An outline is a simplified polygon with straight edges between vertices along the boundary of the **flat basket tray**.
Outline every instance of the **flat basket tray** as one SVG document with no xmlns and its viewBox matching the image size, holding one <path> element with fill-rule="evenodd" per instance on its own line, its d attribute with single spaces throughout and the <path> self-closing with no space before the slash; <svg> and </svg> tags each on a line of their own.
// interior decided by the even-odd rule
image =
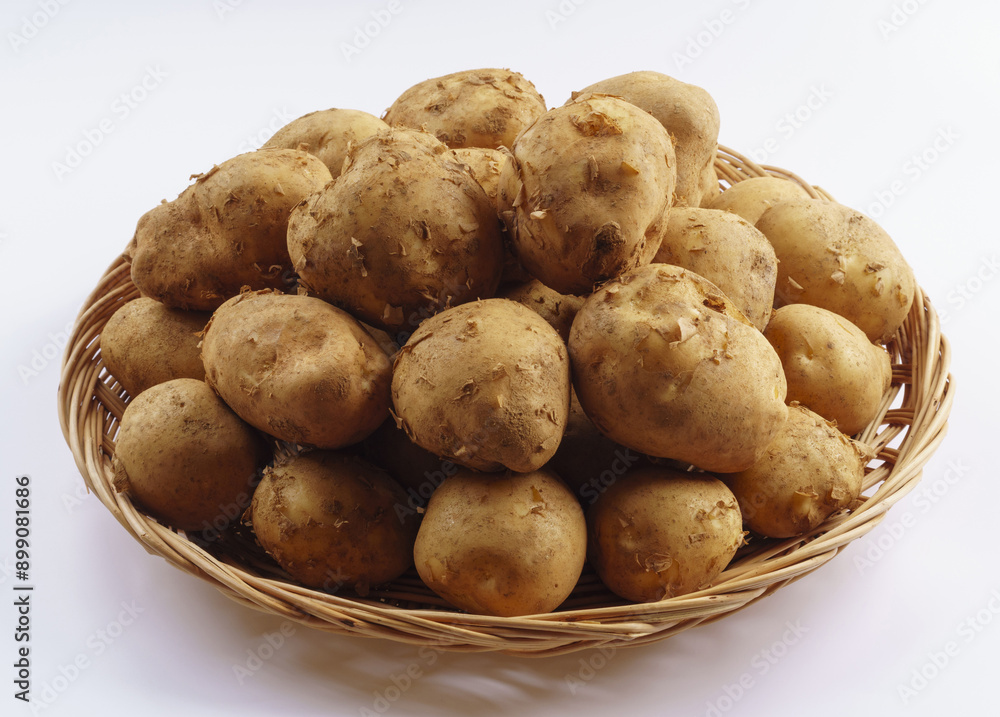
<svg viewBox="0 0 1000 717">
<path fill-rule="evenodd" d="M 400 641 L 456 651 L 497 651 L 524 656 L 547 656 L 596 647 L 620 647 L 650 643 L 735 612 L 827 563 L 852 541 L 870 532 L 883 518 L 887 511 L 917 484 L 922 469 L 944 437 L 954 388 L 948 369 L 951 353 L 933 306 L 918 288 L 907 320 L 888 344 L 892 360 L 892 385 L 875 420 L 859 437 L 877 453 L 867 468 L 862 498 L 850 509 L 837 513 L 805 536 L 783 540 L 752 540 L 710 587 L 688 595 L 645 604 L 628 604 L 607 591 L 588 567 L 570 597 L 555 613 L 505 619 L 467 614 L 451 608 L 421 583 L 414 569 L 363 596 L 341 591 L 323 592 L 298 585 L 279 569 L 239 525 L 211 543 L 176 532 L 138 511 L 127 497 L 114 491 L 111 464 L 118 424 L 130 397 L 103 365 L 99 337 L 107 321 L 122 304 L 139 296 L 124 258 L 118 257 L 107 270 L 79 313 L 64 359 L 58 399 L 62 430 L 87 486 L 147 551 L 206 581 L 239 603 L 319 630 Z M 721 146 L 715 164 L 722 187 L 757 176 L 779 176 L 798 183 L 814 197 L 831 198 L 788 171 L 758 164 Z"/>
</svg>

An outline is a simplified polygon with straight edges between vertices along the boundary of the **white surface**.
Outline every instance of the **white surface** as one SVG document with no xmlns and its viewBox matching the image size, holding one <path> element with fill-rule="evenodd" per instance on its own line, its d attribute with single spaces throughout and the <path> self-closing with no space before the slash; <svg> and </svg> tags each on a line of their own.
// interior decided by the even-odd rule
<svg viewBox="0 0 1000 717">
<path fill-rule="evenodd" d="M 1000 8 L 994 2 L 889 0 L 809 4 L 777 0 L 643 3 L 605 0 L 450 4 L 409 0 L 348 3 L 187 0 L 156 11 L 131 2 L 11 1 L 0 14 L 0 78 L 4 92 L 0 221 L 2 364 L 0 603 L 0 712 L 14 716 L 32 712 L 12 698 L 15 611 L 11 608 L 14 476 L 31 474 L 33 491 L 32 696 L 56 699 L 36 711 L 50 715 L 107 714 L 369 714 L 698 715 L 718 713 L 762 715 L 896 715 L 985 714 L 993 696 L 1000 638 L 995 506 L 1000 495 L 992 460 L 996 427 L 995 320 L 1000 282 L 986 265 L 998 252 L 992 163 L 1000 118 Z M 492 655 L 441 655 L 400 644 L 332 636 L 297 628 L 277 650 L 268 650 L 266 634 L 281 634 L 282 621 L 243 608 L 143 551 L 94 497 L 87 495 L 57 424 L 55 404 L 63 332 L 101 273 L 126 244 L 141 213 L 186 187 L 188 176 L 256 145 L 287 119 L 334 105 L 381 113 L 406 87 L 424 78 L 481 66 L 508 66 L 526 74 L 554 106 L 591 81 L 636 69 L 660 70 L 709 89 L 722 109 L 722 142 L 745 152 L 770 147 L 769 162 L 794 170 L 846 203 L 878 216 L 913 265 L 922 286 L 946 315 L 958 392 L 948 439 L 927 466 L 922 484 L 878 528 L 821 570 L 741 613 L 650 646 L 605 656 L 587 653 L 540 661 Z M 111 129 L 73 171 L 57 179 L 54 164 L 101 125 Z M 898 690 L 951 642 L 954 655 L 920 691 L 904 701 Z M 374 13 L 392 18 L 350 62 L 341 50 Z M 253 654 L 274 654 L 241 682 L 235 670 Z M 782 118 L 808 103 L 797 129 Z M 139 100 L 130 108 L 119 97 L 133 91 Z M 927 151 L 923 169 L 911 158 Z M 870 550 L 871 567 L 857 567 Z"/>
</svg>

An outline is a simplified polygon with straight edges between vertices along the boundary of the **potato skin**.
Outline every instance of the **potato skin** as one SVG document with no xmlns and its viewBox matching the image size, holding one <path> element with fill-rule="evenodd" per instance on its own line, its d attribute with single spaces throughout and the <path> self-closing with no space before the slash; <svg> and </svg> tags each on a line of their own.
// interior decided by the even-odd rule
<svg viewBox="0 0 1000 717">
<path fill-rule="evenodd" d="M 101 354 L 103 364 L 133 398 L 151 386 L 177 378 L 204 379 L 205 373 L 200 353 L 200 335 L 211 317 L 209 312 L 191 312 L 170 308 L 152 299 L 141 297 L 125 303 L 111 317 L 100 334 Z"/>
<path fill-rule="evenodd" d="M 690 208 L 675 208 L 670 211 L 666 232 L 653 262 L 681 266 L 703 276 L 721 289 L 758 330 L 763 330 L 771 317 L 777 273 L 777 261 L 773 248 L 762 233 L 737 215 L 719 211 L 694 207 Z"/>
<path fill-rule="evenodd" d="M 339 176 L 349 147 L 378 132 L 389 129 L 388 125 L 380 119 L 366 112 L 350 109 L 333 108 L 309 113 L 294 120 L 281 128 L 263 145 L 263 149 L 280 148 L 306 151 L 320 159 L 328 168 L 333 179 Z"/>
<path fill-rule="evenodd" d="M 446 480 L 431 497 L 414 545 L 414 560 L 419 576 L 432 590 L 458 608 L 475 613 L 504 617 L 552 612 L 570 595 L 580 576 L 586 556 L 586 525 L 582 509 L 570 491 L 555 475 L 543 469 L 529 473 L 478 474 L 464 468 Z"/>
<path fill-rule="evenodd" d="M 639 468 L 620 478 L 589 509 L 587 515 L 589 547 L 588 558 L 604 584 L 618 595 L 633 602 L 649 602 L 687 594 L 707 586 L 725 569 L 743 542 L 742 518 L 738 504 L 731 491 L 717 478 L 707 474 L 685 473 L 663 468 Z"/>
<path fill-rule="evenodd" d="M 549 288 L 537 279 L 532 279 L 525 283 L 510 284 L 501 288 L 497 295 L 501 298 L 505 298 L 518 302 L 540 315 L 556 330 L 564 341 L 568 341 L 569 331 L 576 314 L 585 302 L 583 297 L 561 294 Z"/>
<path fill-rule="evenodd" d="M 714 168 L 720 125 L 720 115 L 717 105 L 709 93 L 700 87 L 685 83 L 662 73 L 650 71 L 638 71 L 602 80 L 574 93 L 572 99 L 588 93 L 602 93 L 617 96 L 647 112 L 660 122 L 674 139 L 677 164 L 676 206 L 699 206 L 719 192 L 719 183 Z"/>
<path fill-rule="evenodd" d="M 802 186 L 789 180 L 777 177 L 767 176 L 752 178 L 737 182 L 718 194 L 713 195 L 704 205 L 706 208 L 731 212 L 741 217 L 753 226 L 766 210 L 778 203 L 789 199 L 808 198 L 809 194 Z"/>
<path fill-rule="evenodd" d="M 846 319 L 830 311 L 806 304 L 790 304 L 777 310 L 764 333 L 781 360 L 788 386 L 787 400 L 799 402 L 828 420 L 835 421 L 839 429 L 850 436 L 864 429 L 875 417 L 883 396 L 891 384 L 892 371 L 889 354 L 880 346 L 871 343 L 862 331 Z"/>
<path fill-rule="evenodd" d="M 344 585 L 363 595 L 367 594 L 369 587 L 391 581 L 411 566 L 417 522 L 411 511 L 400 511 L 407 500 L 402 488 L 385 472 L 360 458 L 331 451 L 314 451 L 296 456 L 283 465 L 267 469 L 254 494 L 250 514 L 254 532 L 261 545 L 290 576 L 305 585 L 334 593 Z"/>
<path fill-rule="evenodd" d="M 623 445 L 649 455 L 683 461 L 709 471 L 734 472 L 754 464 L 786 418 L 786 385 L 779 358 L 770 345 L 712 282 L 682 268 L 664 264 L 650 264 L 605 284 L 585 301 L 574 322 L 569 342 L 576 391 L 583 408 L 601 432 Z"/>
<path fill-rule="evenodd" d="M 420 321 L 447 306 L 493 295 L 501 279 L 503 247 L 500 224 L 495 207 L 479 184 L 452 152 L 428 133 L 395 128 L 372 136 L 351 149 L 340 177 L 321 192 L 314 194 L 293 211 L 288 230 L 288 249 L 305 290 L 344 309 L 360 319 L 390 333 L 402 343 Z"/>
<path fill-rule="evenodd" d="M 676 162 L 673 145 L 665 128 L 649 114 L 618 98 L 600 95 L 585 95 L 562 107 L 551 110 L 524 131 L 513 144 L 511 161 L 501 170 L 497 204 L 518 259 L 528 272 L 561 294 L 588 294 L 595 285 L 653 260 L 666 226 L 666 212 L 671 205 L 676 179 Z"/>
<path fill-rule="evenodd" d="M 835 202 L 816 199 L 794 199 L 781 202 L 766 211 L 756 224 L 772 244 L 779 261 L 779 272 L 776 290 L 776 306 L 795 303 L 811 304 L 830 310 L 846 318 L 860 328 L 872 342 L 883 343 L 890 339 L 909 313 L 916 285 L 912 270 L 891 238 L 876 222 L 859 212 Z"/>
<path fill-rule="evenodd" d="M 451 148 L 480 147 L 496 149 L 502 146 L 510 147 L 518 134 L 546 111 L 545 101 L 532 84 L 519 73 L 497 68 L 485 68 L 458 72 L 421 82 L 404 91 L 387 110 L 383 118 L 389 125 L 399 125 L 416 129 L 423 128 Z"/>
<path fill-rule="evenodd" d="M 124 253 L 130 263 L 132 280 L 144 295 L 176 308 L 212 311 L 247 285 L 250 289 L 281 288 L 291 281 L 291 266 L 286 239 L 290 211 L 304 198 L 332 180 L 329 170 L 318 158 L 299 150 L 269 149 L 239 155 L 200 175 L 176 200 L 159 205 L 139 219 L 134 237 Z"/>
<path fill-rule="evenodd" d="M 137 505 L 157 519 L 177 529 L 192 532 L 219 528 L 220 520 L 227 522 L 237 518 L 249 504 L 254 482 L 270 453 L 260 435 L 240 419 L 202 380 L 179 378 L 153 386 L 135 397 L 126 407 L 116 441 L 113 461 L 116 491 L 127 493 Z"/>
<path fill-rule="evenodd" d="M 203 340 L 202 352 L 207 381 L 246 422 L 282 440 L 328 448 L 338 448 L 360 441 L 388 417 L 391 362 L 376 341 L 351 316 L 317 298 L 262 291 L 235 296 L 215 312 Z"/>
<path fill-rule="evenodd" d="M 567 422 L 570 398 L 570 368 L 566 347 L 556 332 L 544 319 L 520 304 L 506 299 L 490 299 L 451 308 L 423 322 L 396 357 L 392 380 L 392 397 L 396 416 L 411 439 L 426 450 L 464 466 L 483 471 L 510 470 L 530 473 L 545 464 L 557 449 Z"/>
<path fill-rule="evenodd" d="M 860 496 L 864 475 L 864 468 L 871 456 L 870 448 L 849 438 L 822 417 L 802 406 L 794 404 L 790 407 L 788 419 L 760 460 L 750 468 L 739 473 L 720 476 L 737 497 L 743 516 L 745 526 L 756 533 L 772 538 L 785 538 L 801 535 L 814 529 L 836 511 L 849 507 Z"/>
</svg>

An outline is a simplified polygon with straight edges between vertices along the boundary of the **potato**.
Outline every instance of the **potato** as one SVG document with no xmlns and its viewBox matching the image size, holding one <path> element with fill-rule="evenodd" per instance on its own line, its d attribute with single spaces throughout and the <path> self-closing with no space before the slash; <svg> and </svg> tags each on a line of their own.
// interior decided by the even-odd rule
<svg viewBox="0 0 1000 717">
<path fill-rule="evenodd" d="M 297 150 L 269 149 L 239 155 L 200 175 L 176 200 L 159 205 L 139 219 L 134 237 L 124 253 L 131 266 L 131 277 L 142 294 L 174 308 L 212 311 L 247 285 L 250 289 L 283 288 L 291 281 L 291 266 L 286 239 L 290 211 L 306 196 L 321 189 L 332 179 L 329 171 L 317 157 Z"/>
<path fill-rule="evenodd" d="M 798 536 L 814 529 L 833 513 L 848 507 L 859 497 L 864 477 L 864 467 L 873 455 L 868 447 L 849 438 L 820 416 L 800 405 L 792 404 L 787 421 L 759 461 L 750 468 L 739 473 L 721 476 L 738 500 L 746 528 L 767 537 L 782 538 Z"/>
<path fill-rule="evenodd" d="M 890 388 L 892 372 L 889 354 L 882 347 L 871 343 L 862 331 L 846 319 L 830 311 L 805 304 L 790 304 L 777 310 L 764 334 L 781 359 L 788 387 L 787 400 L 801 403 L 828 420 L 835 421 L 839 429 L 848 435 L 860 432 L 876 417 L 883 395 Z"/>
<path fill-rule="evenodd" d="M 321 160 L 328 168 L 333 179 L 339 176 L 349 147 L 378 132 L 389 129 L 387 124 L 373 115 L 359 110 L 334 108 L 309 113 L 294 120 L 280 129 L 263 145 L 263 149 L 272 148 L 296 149 L 308 152 Z"/>
<path fill-rule="evenodd" d="M 398 509 L 407 501 L 404 491 L 386 472 L 359 458 L 332 451 L 315 451 L 297 456 L 283 465 L 267 469 L 253 496 L 249 517 L 258 542 L 292 578 L 307 586 L 333 592 L 345 586 L 365 596 L 369 588 L 395 579 L 411 566 L 418 520 L 412 515 L 400 515 Z"/>
<path fill-rule="evenodd" d="M 794 199 L 781 202 L 766 211 L 756 225 L 770 241 L 780 262 L 776 292 L 776 305 L 802 303 L 822 307 L 843 316 L 864 331 L 870 341 L 880 343 L 888 341 L 902 324 L 909 312 L 916 286 L 912 270 L 889 235 L 869 217 L 835 202 L 817 199 Z"/>
<path fill-rule="evenodd" d="M 563 340 L 567 341 L 573 320 L 584 301 L 582 297 L 560 294 L 549 288 L 535 278 L 525 283 L 511 284 L 501 288 L 498 293 L 499 297 L 517 301 L 540 315 L 557 331 Z"/>
<path fill-rule="evenodd" d="M 423 81 L 406 90 L 388 109 L 383 118 L 390 125 L 424 129 L 452 148 L 481 147 L 496 149 L 502 146 L 510 147 L 518 134 L 546 111 L 544 100 L 532 84 L 520 74 L 506 69 L 487 68 L 459 72 Z"/>
<path fill-rule="evenodd" d="M 648 455 L 684 461 L 709 471 L 733 472 L 747 468 L 759 459 L 786 417 L 786 386 L 780 359 L 763 336 L 713 283 L 681 267 L 652 263 L 605 284 L 587 299 L 577 315 L 570 334 L 569 347 L 576 391 L 584 410 L 603 434 L 623 445 Z"/>
<path fill-rule="evenodd" d="M 317 298 L 264 291 L 245 293 L 228 301 L 215 312 L 205 332 L 202 351 L 207 381 L 242 419 L 271 435 L 288 442 L 314 445 L 323 448 L 339 448 L 359 441 L 375 430 L 388 416 L 391 369 L 389 359 L 375 340 L 351 316 Z"/>
<path fill-rule="evenodd" d="M 672 143 L 666 130 L 651 115 L 620 99 L 598 95 L 587 95 L 545 114 L 519 136 L 512 147 L 512 159 L 501 171 L 498 206 L 519 260 L 531 275 L 561 294 L 589 294 L 596 285 L 640 265 L 649 264 L 659 247 L 676 182 L 676 162 Z"/>
<path fill-rule="evenodd" d="M 588 556 L 602 582 L 617 595 L 634 602 L 649 602 L 684 595 L 706 587 L 722 573 L 743 542 L 742 518 L 738 504 L 731 491 L 716 477 L 707 474 L 685 473 L 662 468 L 640 468 L 622 477 L 607 489 L 587 512 L 589 548 Z"/>
<path fill-rule="evenodd" d="M 249 504 L 258 472 L 270 458 L 270 453 L 260 435 L 240 419 L 203 381 L 187 378 L 178 378 L 154 386 L 140 393 L 125 407 L 115 445 L 113 464 L 115 489 L 128 495 L 138 507 L 172 528 L 189 532 L 220 530 L 236 521 Z"/>
<path fill-rule="evenodd" d="M 572 99 L 588 93 L 603 93 L 617 96 L 649 113 L 663 125 L 673 139 L 676 156 L 677 173 L 675 205 L 680 206 L 700 206 L 719 192 L 719 183 L 714 168 L 720 124 L 719 110 L 711 95 L 700 87 L 685 83 L 661 73 L 649 71 L 638 71 L 606 79 L 573 93 Z"/>
<path fill-rule="evenodd" d="M 152 386 L 177 378 L 204 379 L 205 374 L 200 352 L 200 334 L 212 315 L 206 312 L 191 312 L 170 308 L 152 299 L 141 297 L 123 304 L 111 317 L 100 334 L 101 357 L 105 366 L 132 398 Z"/>
<path fill-rule="evenodd" d="M 491 202 L 495 205 L 498 189 L 500 174 L 503 166 L 508 160 L 508 155 L 496 149 L 477 147 L 466 147 L 453 150 L 459 161 L 466 165 L 471 174 L 483 189 Z"/>
<path fill-rule="evenodd" d="M 444 482 L 432 496 L 414 544 L 414 560 L 419 576 L 433 591 L 458 608 L 475 613 L 507 617 L 551 612 L 569 596 L 580 577 L 586 554 L 586 525 L 583 512 L 574 496 L 558 478 L 544 469 L 524 474 L 510 473 L 483 475 L 462 468 Z"/>
<path fill-rule="evenodd" d="M 500 174 L 505 163 L 509 161 L 509 155 L 498 150 L 476 147 L 468 147 L 453 150 L 483 188 L 492 203 L 496 205 Z M 507 232 L 503 230 L 504 246 L 503 268 L 501 281 L 521 283 L 530 281 L 531 277 L 521 265 L 511 249 Z"/>
<path fill-rule="evenodd" d="M 451 461 L 439 457 L 415 444 L 391 418 L 385 422 L 361 444 L 364 457 L 385 470 L 407 491 L 409 509 L 424 508 L 431 495 L 444 479 L 458 471 L 458 466 Z"/>
<path fill-rule="evenodd" d="M 427 133 L 398 129 L 374 135 L 352 149 L 340 177 L 327 188 L 313 195 L 293 211 L 288 230 L 288 247 L 302 286 L 308 291 L 352 313 L 355 317 L 389 332 L 401 343 L 420 321 L 445 307 L 493 295 L 500 281 L 503 250 L 500 225 L 495 207 L 477 182 L 451 151 Z"/>
<path fill-rule="evenodd" d="M 762 214 L 772 206 L 787 199 L 808 198 L 809 194 L 802 186 L 792 181 L 777 177 L 768 176 L 752 178 L 737 182 L 720 193 L 714 195 L 703 205 L 707 208 L 731 212 L 740 216 L 752 225 L 756 224 Z"/>
<path fill-rule="evenodd" d="M 464 466 L 484 471 L 511 470 L 530 473 L 545 464 L 557 449 L 567 422 L 570 398 L 570 370 L 566 347 L 555 330 L 540 316 L 520 304 L 506 299 L 491 299 L 454 307 L 424 321 L 396 357 L 392 380 L 392 397 L 396 416 L 409 437 L 424 449 Z"/>
<path fill-rule="evenodd" d="M 573 391 L 567 425 L 560 446 L 546 466 L 557 474 L 585 506 L 593 504 L 603 492 L 619 478 L 637 466 L 648 465 L 649 459 L 615 442 L 603 435 L 586 415 Z"/>
<path fill-rule="evenodd" d="M 777 273 L 777 261 L 773 248 L 762 233 L 737 215 L 719 211 L 696 208 L 676 208 L 670 211 L 666 232 L 654 262 L 681 266 L 703 276 L 721 289 L 756 328 L 762 331 L 771 317 Z"/>
</svg>

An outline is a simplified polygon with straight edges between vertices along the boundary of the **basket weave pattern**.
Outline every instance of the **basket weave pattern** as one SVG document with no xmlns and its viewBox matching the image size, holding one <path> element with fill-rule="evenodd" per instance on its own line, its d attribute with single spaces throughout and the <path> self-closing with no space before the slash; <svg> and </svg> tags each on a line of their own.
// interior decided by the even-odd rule
<svg viewBox="0 0 1000 717">
<path fill-rule="evenodd" d="M 852 541 L 868 533 L 920 479 L 922 469 L 944 437 L 954 388 L 949 372 L 950 350 L 930 302 L 918 287 L 909 316 L 888 347 L 893 361 L 893 381 L 876 419 L 859 437 L 877 453 L 868 469 L 862 498 L 852 509 L 836 514 L 807 535 L 787 540 L 752 540 L 711 586 L 696 593 L 647 604 L 628 604 L 607 591 L 588 567 L 568 601 L 555 613 L 528 617 L 504 618 L 464 614 L 451 608 L 421 583 L 414 570 L 363 597 L 345 592 L 323 592 L 296 585 L 256 546 L 251 535 L 237 527 L 216 543 L 199 543 L 162 525 L 137 510 L 127 497 L 114 491 L 111 463 L 118 424 L 129 398 L 101 361 L 99 336 L 109 318 L 123 303 L 139 296 L 121 256 L 108 269 L 80 311 L 63 364 L 59 392 L 59 414 L 63 433 L 87 486 L 147 551 L 206 581 L 231 598 L 250 607 L 328 632 L 384 638 L 458 651 L 498 651 L 527 656 L 555 655 L 592 647 L 636 645 L 656 641 L 736 611 L 825 564 Z M 756 176 L 779 176 L 801 184 L 813 197 L 831 198 L 795 175 L 779 168 L 759 166 L 736 152 L 720 147 L 715 166 L 721 183 L 726 186 Z"/>
</svg>

